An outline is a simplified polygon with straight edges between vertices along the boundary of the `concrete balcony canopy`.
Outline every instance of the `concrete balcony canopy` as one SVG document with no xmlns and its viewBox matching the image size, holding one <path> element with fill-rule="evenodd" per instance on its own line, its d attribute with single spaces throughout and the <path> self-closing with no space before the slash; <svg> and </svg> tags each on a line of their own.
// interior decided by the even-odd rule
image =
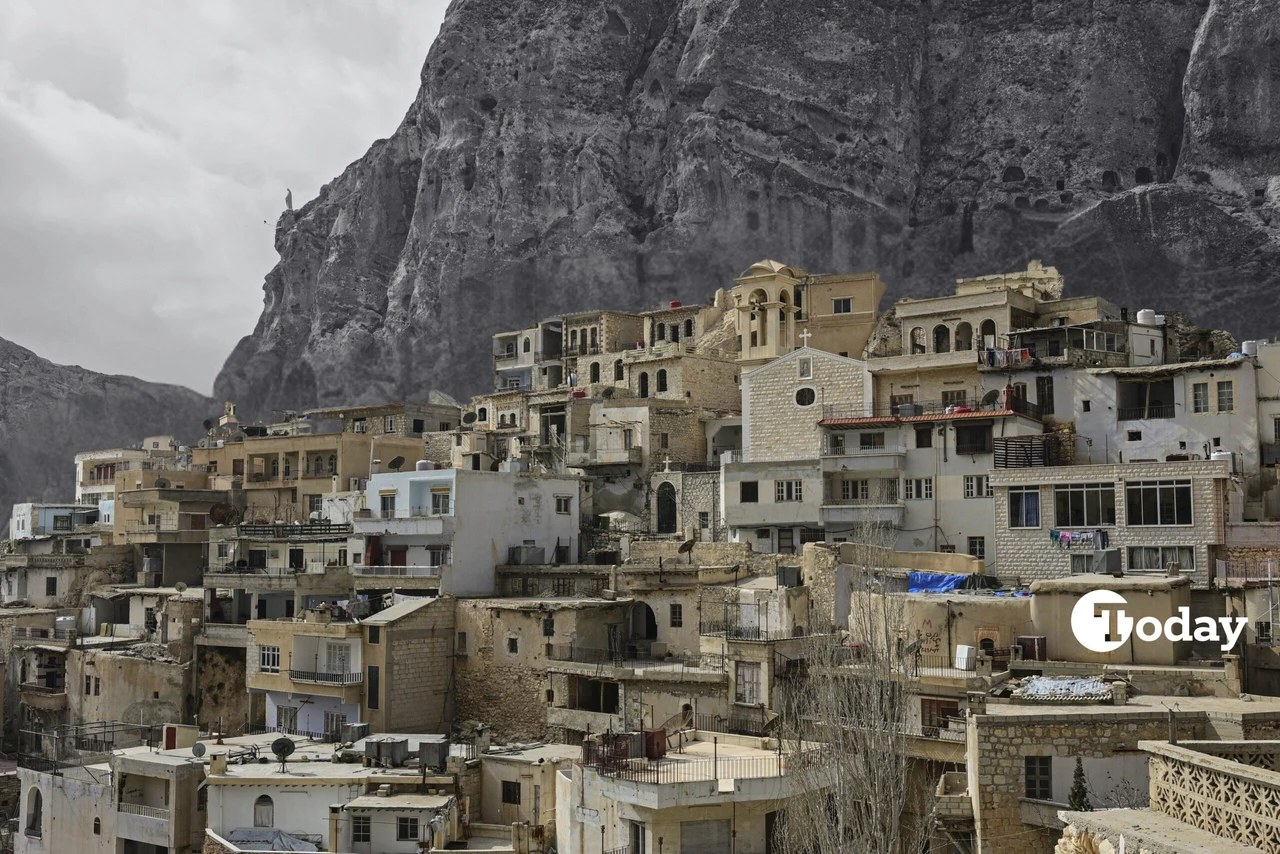
<svg viewBox="0 0 1280 854">
<path fill-rule="evenodd" d="M 851 499 L 825 499 L 821 511 L 821 520 L 824 525 L 873 523 L 890 525 L 896 528 L 900 528 L 904 525 L 905 503 L 875 503 L 871 500 Z"/>
<path fill-rule="evenodd" d="M 605 466 L 628 466 L 641 464 L 643 459 L 642 449 L 638 447 L 631 448 L 613 448 L 597 449 L 590 451 L 570 451 L 566 456 L 565 466 L 572 468 L 585 468 Z"/>
</svg>

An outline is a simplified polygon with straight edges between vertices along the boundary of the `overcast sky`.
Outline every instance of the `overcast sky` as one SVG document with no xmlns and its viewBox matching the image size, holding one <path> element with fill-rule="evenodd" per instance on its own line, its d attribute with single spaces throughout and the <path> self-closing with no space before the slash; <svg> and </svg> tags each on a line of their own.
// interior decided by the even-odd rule
<svg viewBox="0 0 1280 854">
<path fill-rule="evenodd" d="M 235 342 L 252 330 L 262 307 L 262 279 L 276 261 L 272 230 L 289 187 L 298 208 L 375 140 L 392 134 L 417 92 L 419 72 L 448 0 L 110 0 L 0 0 L 0 335 L 57 362 L 183 384 L 205 393 Z"/>
</svg>

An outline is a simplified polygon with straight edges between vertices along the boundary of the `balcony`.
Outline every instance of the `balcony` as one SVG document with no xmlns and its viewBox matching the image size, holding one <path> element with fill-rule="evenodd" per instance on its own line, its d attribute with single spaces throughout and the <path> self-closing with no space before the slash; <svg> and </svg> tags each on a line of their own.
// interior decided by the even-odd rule
<svg viewBox="0 0 1280 854">
<path fill-rule="evenodd" d="M 350 523 L 307 522 L 296 524 L 241 524 L 237 526 L 237 536 L 245 538 L 259 540 L 276 539 L 293 540 L 303 537 L 323 537 L 346 536 L 352 534 L 353 528 Z"/>
<path fill-rule="evenodd" d="M 968 791 L 967 776 L 965 772 L 946 772 L 940 777 L 936 790 L 935 815 L 938 821 L 949 826 L 962 826 L 973 823 L 974 818 L 972 800 Z"/>
<path fill-rule="evenodd" d="M 67 707 L 67 697 L 65 685 L 47 685 L 43 683 L 25 682 L 20 685 L 21 700 L 22 704 L 30 708 L 50 712 L 64 711 Z"/>
<path fill-rule="evenodd" d="M 633 648 L 628 651 L 583 647 L 572 644 L 548 644 L 546 654 L 548 661 L 567 665 L 578 664 L 589 665 L 585 668 L 565 667 L 560 669 L 573 672 L 600 673 L 604 667 L 631 671 L 636 678 L 648 675 L 665 678 L 675 675 L 703 675 L 721 678 L 726 671 L 725 659 L 721 655 L 701 654 L 675 658 L 654 659 L 640 657 Z"/>
<path fill-rule="evenodd" d="M 290 669 L 288 673 L 291 680 L 305 683 L 329 685 L 354 685 L 363 683 L 363 672 L 331 672 L 296 670 Z"/>
<path fill-rule="evenodd" d="M 125 814 L 141 816 L 167 822 L 169 820 L 170 812 L 167 808 L 130 803 L 119 803 L 117 812 Z"/>
<path fill-rule="evenodd" d="M 1175 417 L 1175 405 L 1158 405 L 1154 404 L 1146 406 L 1117 407 L 1117 421 L 1132 421 L 1162 419 L 1170 419 Z"/>
<path fill-rule="evenodd" d="M 876 524 L 900 528 L 904 525 L 905 511 L 905 502 L 883 502 L 872 499 L 858 499 L 824 498 L 821 510 L 821 520 L 824 525 L 839 524 Z"/>
<path fill-rule="evenodd" d="M 143 843 L 165 850 L 170 850 L 170 810 L 163 807 L 123 802 L 117 804 L 116 835 L 119 839 Z"/>
<path fill-rule="evenodd" d="M 906 448 L 898 444 L 876 447 L 866 447 L 839 442 L 829 441 L 835 436 L 829 436 L 828 441 L 821 450 L 823 472 L 879 473 L 892 472 L 901 468 L 905 458 Z"/>
<path fill-rule="evenodd" d="M 351 567 L 352 574 L 358 577 L 416 578 L 440 578 L 443 572 L 449 564 L 431 566 L 386 566 L 360 565 Z"/>
<path fill-rule="evenodd" d="M 248 642 L 248 635 L 247 626 L 243 624 L 217 623 L 205 622 L 202 627 L 202 632 L 195 638 L 198 645 L 240 648 L 247 648 Z"/>
<path fill-rule="evenodd" d="M 15 645 L 28 645 L 34 643 L 49 646 L 71 646 L 78 633 L 72 629 L 63 629 L 24 627 L 14 627 L 12 634 L 12 638 Z"/>
<path fill-rule="evenodd" d="M 619 449 L 597 449 L 593 451 L 571 451 L 566 455 L 565 466 L 573 468 L 585 468 L 605 466 L 617 466 L 638 465 L 642 463 L 642 449 L 638 447 Z"/>
</svg>

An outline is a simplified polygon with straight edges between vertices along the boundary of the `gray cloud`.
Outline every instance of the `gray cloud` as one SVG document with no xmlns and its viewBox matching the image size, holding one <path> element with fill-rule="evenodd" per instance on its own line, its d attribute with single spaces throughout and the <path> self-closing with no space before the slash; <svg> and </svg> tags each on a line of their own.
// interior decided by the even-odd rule
<svg viewBox="0 0 1280 854">
<path fill-rule="evenodd" d="M 354 2 L 195 2 L 0 0 L 0 186 L 0 335 L 55 361 L 186 385 L 206 393 L 232 345 L 251 330 L 261 307 L 261 279 L 275 262 L 272 228 L 289 186 L 297 207 L 399 122 L 417 90 L 419 70 L 444 14 L 446 0 Z"/>
</svg>

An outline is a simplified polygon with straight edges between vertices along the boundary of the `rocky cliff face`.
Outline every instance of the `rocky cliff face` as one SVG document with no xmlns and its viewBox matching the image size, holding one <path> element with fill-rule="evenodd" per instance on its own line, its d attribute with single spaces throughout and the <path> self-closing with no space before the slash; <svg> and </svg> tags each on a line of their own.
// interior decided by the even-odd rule
<svg viewBox="0 0 1280 854">
<path fill-rule="evenodd" d="M 890 284 L 888 299 L 950 292 L 955 277 L 1017 268 L 1036 256 L 1067 274 L 1067 294 L 1099 293 L 1124 306 L 1175 309 L 1246 338 L 1274 333 L 1280 246 L 1273 220 L 1280 202 L 1280 19 L 1271 0 L 927 0 L 917 3 L 850 0 L 455 0 L 422 70 L 420 91 L 401 125 L 298 211 L 281 216 L 275 237 L 281 260 L 265 281 L 265 312 L 225 365 L 215 392 L 251 409 L 421 397 L 429 387 L 464 396 L 489 386 L 490 335 L 566 309 L 650 307 L 666 299 L 704 299 L 752 262 L 767 255 L 820 272 L 878 269 Z"/>
<path fill-rule="evenodd" d="M 211 400 L 185 388 L 146 382 L 130 377 L 99 374 L 79 367 L 56 365 L 25 349 L 0 338 L 0 539 L 6 539 L 12 503 L 24 501 L 71 501 L 75 493 L 73 456 L 81 451 L 128 446 L 148 435 L 171 434 L 189 442 L 203 434 L 202 423 L 214 411 Z"/>
</svg>

